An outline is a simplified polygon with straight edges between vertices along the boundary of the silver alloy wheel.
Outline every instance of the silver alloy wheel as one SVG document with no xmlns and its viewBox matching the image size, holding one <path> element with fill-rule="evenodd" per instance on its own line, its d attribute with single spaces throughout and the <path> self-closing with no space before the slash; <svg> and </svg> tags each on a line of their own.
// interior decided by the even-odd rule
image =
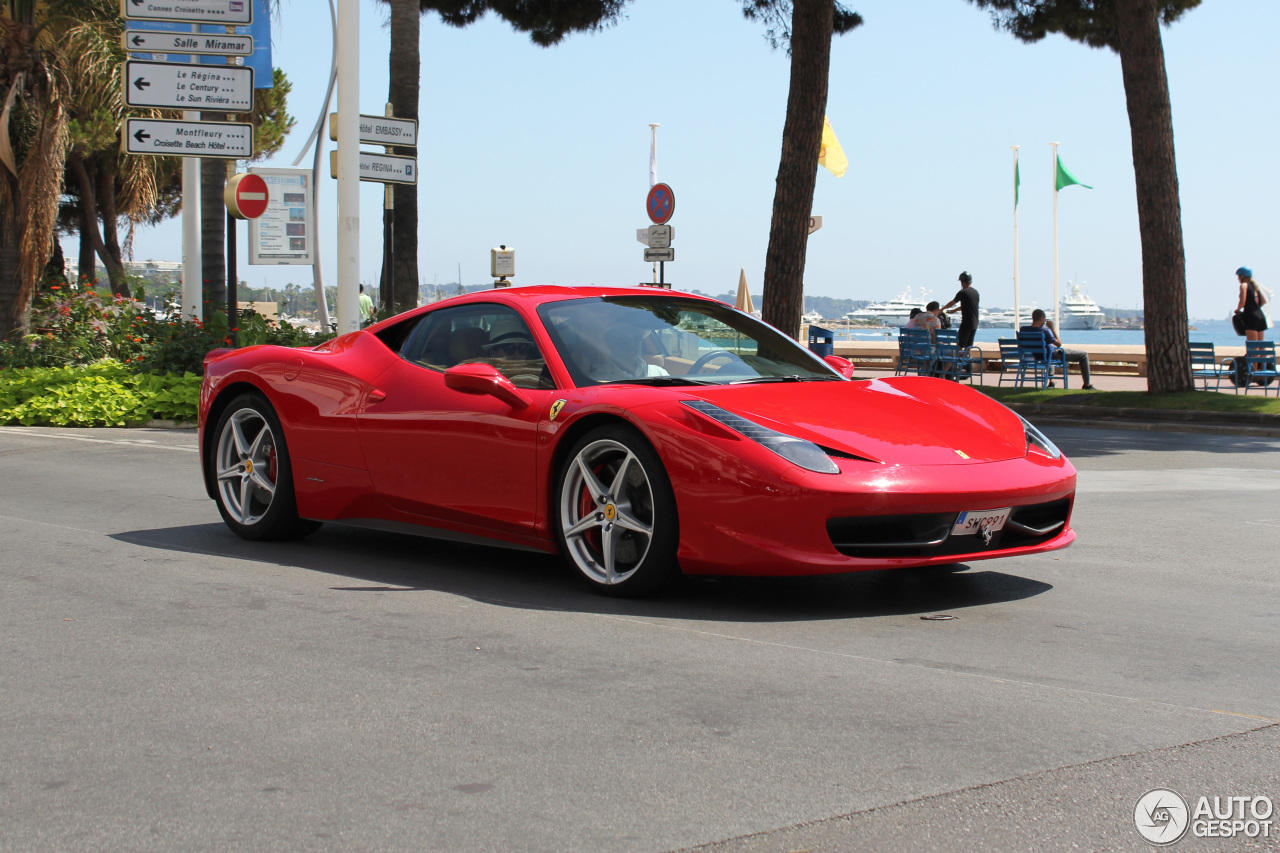
<svg viewBox="0 0 1280 853">
<path fill-rule="evenodd" d="M 227 512 L 236 522 L 250 527 L 263 519 L 270 508 L 275 497 L 278 466 L 276 443 L 270 426 L 259 412 L 251 408 L 244 408 L 234 413 L 226 423 L 219 437 L 215 460 L 216 464 L 218 491 Z"/>
<path fill-rule="evenodd" d="M 561 488 L 559 517 L 568 552 L 575 565 L 592 581 L 606 585 L 622 583 L 632 576 L 642 565 L 653 540 L 655 515 L 653 492 L 648 475 L 639 459 L 625 444 L 602 438 L 585 446 L 570 463 Z"/>
</svg>

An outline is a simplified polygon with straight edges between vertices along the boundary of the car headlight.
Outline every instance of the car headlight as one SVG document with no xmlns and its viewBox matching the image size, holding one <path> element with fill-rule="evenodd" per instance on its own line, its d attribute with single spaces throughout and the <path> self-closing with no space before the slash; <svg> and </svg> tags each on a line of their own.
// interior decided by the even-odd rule
<svg viewBox="0 0 1280 853">
<path fill-rule="evenodd" d="M 833 460 L 818 446 L 811 442 L 770 429 L 705 401 L 684 401 L 685 405 L 756 442 L 798 466 L 818 473 L 839 474 L 840 470 Z"/>
<path fill-rule="evenodd" d="M 1028 453 L 1032 445 L 1036 446 L 1053 459 L 1060 459 L 1063 455 L 1056 445 L 1026 419 L 1019 415 L 1023 425 L 1026 439 Z"/>
</svg>

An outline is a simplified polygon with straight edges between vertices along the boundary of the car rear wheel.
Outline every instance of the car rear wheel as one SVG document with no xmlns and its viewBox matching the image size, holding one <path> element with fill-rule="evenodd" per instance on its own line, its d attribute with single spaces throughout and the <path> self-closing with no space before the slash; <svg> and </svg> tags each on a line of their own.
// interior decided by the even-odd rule
<svg viewBox="0 0 1280 853">
<path fill-rule="evenodd" d="M 557 530 L 564 554 L 590 586 L 603 594 L 618 596 L 646 595 L 656 592 L 678 575 L 676 556 L 679 536 L 674 494 L 660 458 L 642 435 L 632 428 L 620 424 L 598 428 L 584 435 L 571 449 L 557 483 Z"/>
<path fill-rule="evenodd" d="M 260 394 L 244 394 L 232 401 L 219 419 L 214 442 L 214 468 L 216 479 L 216 501 L 224 521 L 237 535 L 249 540 L 266 540 L 296 538 L 309 534 L 321 525 L 317 522 L 300 519 L 297 513 L 290 462 L 282 428 L 270 404 Z"/>
</svg>

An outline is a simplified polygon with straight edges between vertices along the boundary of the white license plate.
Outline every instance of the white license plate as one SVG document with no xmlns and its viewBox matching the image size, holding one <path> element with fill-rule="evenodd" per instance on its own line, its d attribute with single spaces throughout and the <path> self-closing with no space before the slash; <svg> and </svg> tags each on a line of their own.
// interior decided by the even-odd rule
<svg viewBox="0 0 1280 853">
<path fill-rule="evenodd" d="M 960 536 L 977 534 L 984 528 L 992 534 L 1002 529 L 1009 517 L 1011 510 L 1010 506 L 1009 508 L 961 512 L 952 528 L 951 536 Z"/>
</svg>

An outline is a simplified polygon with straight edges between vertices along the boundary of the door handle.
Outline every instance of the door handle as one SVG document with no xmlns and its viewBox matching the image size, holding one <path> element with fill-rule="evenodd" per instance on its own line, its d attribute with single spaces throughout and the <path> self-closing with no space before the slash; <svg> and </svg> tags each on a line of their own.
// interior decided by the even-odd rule
<svg viewBox="0 0 1280 853">
<path fill-rule="evenodd" d="M 369 394 L 369 402 L 374 403 L 382 402 L 386 398 L 386 394 L 382 391 L 378 389 L 372 389 Z"/>
</svg>

